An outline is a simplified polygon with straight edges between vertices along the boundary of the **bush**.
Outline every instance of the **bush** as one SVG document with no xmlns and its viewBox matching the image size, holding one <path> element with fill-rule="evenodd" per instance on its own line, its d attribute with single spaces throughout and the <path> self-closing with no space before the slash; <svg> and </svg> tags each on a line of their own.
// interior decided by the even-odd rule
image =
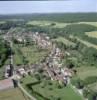
<svg viewBox="0 0 97 100">
<path fill-rule="evenodd" d="M 40 81 L 41 79 L 40 75 L 39 74 L 35 74 L 35 78 Z"/>
<path fill-rule="evenodd" d="M 86 99 L 87 98 L 90 92 L 87 88 L 84 88 L 83 91 L 83 95 Z"/>
<path fill-rule="evenodd" d="M 86 78 L 85 79 L 84 81 L 85 85 L 87 85 L 97 82 L 97 76 L 90 76 Z"/>
<path fill-rule="evenodd" d="M 48 81 L 48 85 L 52 85 L 52 82 L 50 81 Z"/>
</svg>

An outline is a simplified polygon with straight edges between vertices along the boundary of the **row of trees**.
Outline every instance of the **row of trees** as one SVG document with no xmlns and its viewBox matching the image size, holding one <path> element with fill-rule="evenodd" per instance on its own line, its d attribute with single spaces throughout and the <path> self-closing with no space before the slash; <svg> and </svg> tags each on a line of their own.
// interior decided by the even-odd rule
<svg viewBox="0 0 97 100">
<path fill-rule="evenodd" d="M 8 59 L 9 53 L 9 47 L 6 43 L 1 37 L 0 39 L 0 67 L 1 67 L 6 63 L 4 62 Z"/>
</svg>

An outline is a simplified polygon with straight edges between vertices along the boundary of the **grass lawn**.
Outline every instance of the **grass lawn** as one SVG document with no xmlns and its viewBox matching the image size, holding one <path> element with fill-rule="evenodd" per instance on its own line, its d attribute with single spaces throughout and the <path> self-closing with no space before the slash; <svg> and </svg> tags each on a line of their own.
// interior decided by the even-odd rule
<svg viewBox="0 0 97 100">
<path fill-rule="evenodd" d="M 72 45 L 76 44 L 70 41 L 64 37 L 58 37 L 58 38 L 51 40 L 53 41 L 62 42 L 67 45 Z"/>
<path fill-rule="evenodd" d="M 13 89 L 10 89 L 2 91 L 0 91 L 0 100 L 30 100 L 17 88 Z"/>
<path fill-rule="evenodd" d="M 55 98 L 61 98 L 61 100 L 82 100 L 82 99 L 70 86 L 64 87 L 60 89 L 58 88 L 57 83 L 58 82 L 53 81 L 49 81 L 53 84 L 51 85 L 49 85 L 47 80 L 42 80 L 42 82 L 41 83 L 32 85 L 33 92 L 34 91 L 39 95 L 36 95 L 34 94 L 36 93 L 32 94 L 36 96 L 35 97 L 39 100 L 44 100 L 44 98 L 47 98 L 51 100 L 58 100 Z M 26 84 L 33 83 L 37 81 L 34 77 L 28 76 L 22 80 L 24 82 L 22 83 L 25 88 L 26 88 Z M 29 93 L 31 92 L 28 90 L 26 90 L 30 92 Z"/>
<path fill-rule="evenodd" d="M 91 32 L 86 32 L 85 34 L 89 36 L 90 37 L 97 38 L 97 31 L 93 31 Z"/>
<path fill-rule="evenodd" d="M 77 73 L 79 78 L 80 77 L 82 79 L 84 79 L 89 76 L 97 76 L 97 68 L 95 67 L 90 67 L 85 66 L 77 68 Z"/>
</svg>

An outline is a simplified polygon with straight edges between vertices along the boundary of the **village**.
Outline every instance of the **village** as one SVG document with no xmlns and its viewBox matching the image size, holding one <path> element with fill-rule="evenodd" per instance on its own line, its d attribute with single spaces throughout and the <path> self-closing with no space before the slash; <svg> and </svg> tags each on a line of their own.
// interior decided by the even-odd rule
<svg viewBox="0 0 97 100">
<path fill-rule="evenodd" d="M 59 63 L 60 61 L 64 56 L 60 48 L 58 48 L 54 43 L 53 45 L 51 41 L 50 40 L 50 36 L 49 38 L 46 34 L 42 33 L 44 34 L 41 33 L 40 35 L 37 31 L 36 33 L 32 35 L 32 38 L 35 43 L 40 47 L 44 49 L 48 49 L 51 50 L 49 55 L 47 56 L 49 57 L 46 57 L 43 63 L 39 64 L 28 65 L 24 66 L 25 65 L 17 66 L 19 67 L 14 66 L 12 54 L 10 56 L 10 64 L 8 65 L 4 65 L 5 70 L 4 75 L 5 79 L 1 81 L 0 82 L 0 90 L 7 89 L 11 87 L 14 87 L 14 83 L 15 83 L 16 86 L 18 86 L 18 83 L 21 78 L 29 74 L 30 73 L 34 74 L 33 73 L 33 72 L 39 70 L 37 69 L 41 67 L 48 75 L 46 75 L 50 77 L 52 81 L 55 80 L 57 80 L 60 84 L 63 83 L 64 83 L 65 87 L 68 83 L 69 84 L 71 76 L 72 78 L 73 71 L 65 67 L 62 68 L 62 64 Z M 16 39 L 20 42 L 22 42 L 22 38 L 21 39 L 20 37 Z M 6 80 L 7 81 L 8 81 L 6 86 L 5 83 L 6 85 Z M 13 81 L 11 80 L 14 80 L 14 82 Z"/>
</svg>

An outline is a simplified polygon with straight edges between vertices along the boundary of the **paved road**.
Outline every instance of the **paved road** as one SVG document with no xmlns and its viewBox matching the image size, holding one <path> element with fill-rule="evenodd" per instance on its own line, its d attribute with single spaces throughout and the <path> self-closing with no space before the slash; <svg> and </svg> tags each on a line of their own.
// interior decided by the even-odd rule
<svg viewBox="0 0 97 100">
<path fill-rule="evenodd" d="M 36 98 L 31 95 L 24 89 L 20 83 L 18 83 L 18 87 L 21 89 L 24 94 L 32 100 L 38 100 Z"/>
</svg>

